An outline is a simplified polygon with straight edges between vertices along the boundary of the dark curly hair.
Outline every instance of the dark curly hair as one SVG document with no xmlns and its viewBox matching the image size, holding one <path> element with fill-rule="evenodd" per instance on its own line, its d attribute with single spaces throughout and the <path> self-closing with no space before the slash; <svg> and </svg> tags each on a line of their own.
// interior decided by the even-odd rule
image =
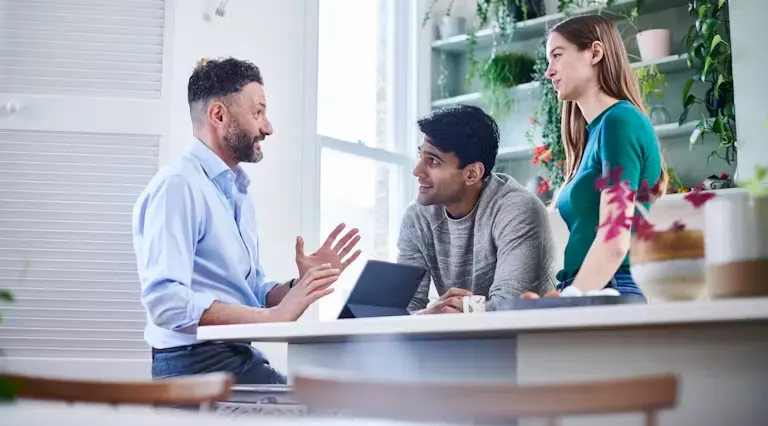
<svg viewBox="0 0 768 426">
<path fill-rule="evenodd" d="M 216 99 L 222 99 L 239 92 L 245 86 L 250 83 L 256 83 L 263 85 L 263 79 L 260 69 L 252 62 L 230 58 L 211 60 L 202 60 L 192 73 L 188 82 L 188 102 L 191 108 L 197 104 L 203 109 L 207 108 L 209 103 Z"/>
<path fill-rule="evenodd" d="M 481 162 L 485 169 L 484 178 L 488 177 L 494 168 L 499 146 L 500 135 L 497 122 L 480 108 L 473 106 L 459 104 L 455 106 L 434 111 L 429 115 L 418 120 L 418 126 L 430 144 L 443 152 L 455 154 L 459 161 L 459 167 L 463 168 L 472 163 Z"/>
</svg>

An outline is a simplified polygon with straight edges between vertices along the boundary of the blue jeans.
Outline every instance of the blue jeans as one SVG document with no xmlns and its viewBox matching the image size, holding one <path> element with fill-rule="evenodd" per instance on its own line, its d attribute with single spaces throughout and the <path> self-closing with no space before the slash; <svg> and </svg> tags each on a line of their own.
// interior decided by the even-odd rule
<svg viewBox="0 0 768 426">
<path fill-rule="evenodd" d="M 627 268 L 622 268 L 612 277 L 608 284 L 606 284 L 604 288 L 613 288 L 619 291 L 620 295 L 625 296 L 645 296 L 636 284 Z M 572 284 L 575 278 L 571 278 L 559 283 L 557 287 L 558 290 L 562 290 Z"/>
<path fill-rule="evenodd" d="M 238 384 L 287 384 L 286 377 L 272 367 L 262 353 L 247 343 L 239 343 L 206 342 L 205 343 L 153 351 L 152 360 L 152 372 L 153 378 L 164 378 L 176 376 L 193 375 L 214 372 L 228 372 L 233 374 Z"/>
</svg>

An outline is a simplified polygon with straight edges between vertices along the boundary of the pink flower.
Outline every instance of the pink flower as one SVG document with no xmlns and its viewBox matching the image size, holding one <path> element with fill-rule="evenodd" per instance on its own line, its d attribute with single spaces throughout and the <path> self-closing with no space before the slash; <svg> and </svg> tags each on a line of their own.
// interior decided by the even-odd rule
<svg viewBox="0 0 768 426">
<path fill-rule="evenodd" d="M 538 194 L 542 194 L 548 191 L 549 189 L 549 180 L 545 179 L 542 179 L 539 185 L 538 190 Z"/>
<path fill-rule="evenodd" d="M 638 239 L 643 240 L 649 240 L 653 239 L 654 233 L 654 229 L 653 225 L 649 222 L 641 215 L 636 214 L 633 218 L 633 225 Z"/>
<path fill-rule="evenodd" d="M 692 204 L 694 208 L 699 208 L 704 205 L 708 201 L 715 197 L 716 193 L 712 192 L 703 191 L 703 186 L 697 186 L 695 189 L 684 196 L 684 199 Z"/>
<path fill-rule="evenodd" d="M 538 162 L 547 163 L 551 158 L 552 154 L 552 150 L 542 145 L 540 145 L 535 148 L 533 157 L 532 164 L 537 164 Z"/>
</svg>

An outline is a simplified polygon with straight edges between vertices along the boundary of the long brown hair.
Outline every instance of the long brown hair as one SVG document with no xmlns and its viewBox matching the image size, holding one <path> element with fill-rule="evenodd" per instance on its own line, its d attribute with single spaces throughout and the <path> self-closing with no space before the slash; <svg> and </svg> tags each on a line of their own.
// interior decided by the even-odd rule
<svg viewBox="0 0 768 426">
<path fill-rule="evenodd" d="M 607 95 L 620 100 L 627 100 L 644 112 L 646 111 L 635 75 L 632 70 L 622 38 L 614 21 L 599 15 L 584 15 L 570 18 L 556 25 L 551 31 L 556 32 L 580 50 L 590 48 L 595 41 L 601 42 L 605 51 L 598 65 L 598 85 Z M 583 156 L 587 139 L 586 120 L 575 101 L 564 101 L 561 116 L 561 133 L 566 155 L 565 183 L 569 182 L 574 176 Z M 669 178 L 665 162 L 662 155 L 662 172 L 660 178 L 659 192 L 654 194 L 654 198 L 664 194 Z"/>
</svg>

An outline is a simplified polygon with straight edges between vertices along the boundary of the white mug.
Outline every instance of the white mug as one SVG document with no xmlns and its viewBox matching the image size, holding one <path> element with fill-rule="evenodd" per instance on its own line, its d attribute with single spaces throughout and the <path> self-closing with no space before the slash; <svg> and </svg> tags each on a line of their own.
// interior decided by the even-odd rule
<svg viewBox="0 0 768 426">
<path fill-rule="evenodd" d="M 486 300 L 485 296 L 472 295 L 474 296 L 464 296 L 462 300 L 463 304 L 463 313 L 485 312 L 485 306 Z"/>
</svg>

